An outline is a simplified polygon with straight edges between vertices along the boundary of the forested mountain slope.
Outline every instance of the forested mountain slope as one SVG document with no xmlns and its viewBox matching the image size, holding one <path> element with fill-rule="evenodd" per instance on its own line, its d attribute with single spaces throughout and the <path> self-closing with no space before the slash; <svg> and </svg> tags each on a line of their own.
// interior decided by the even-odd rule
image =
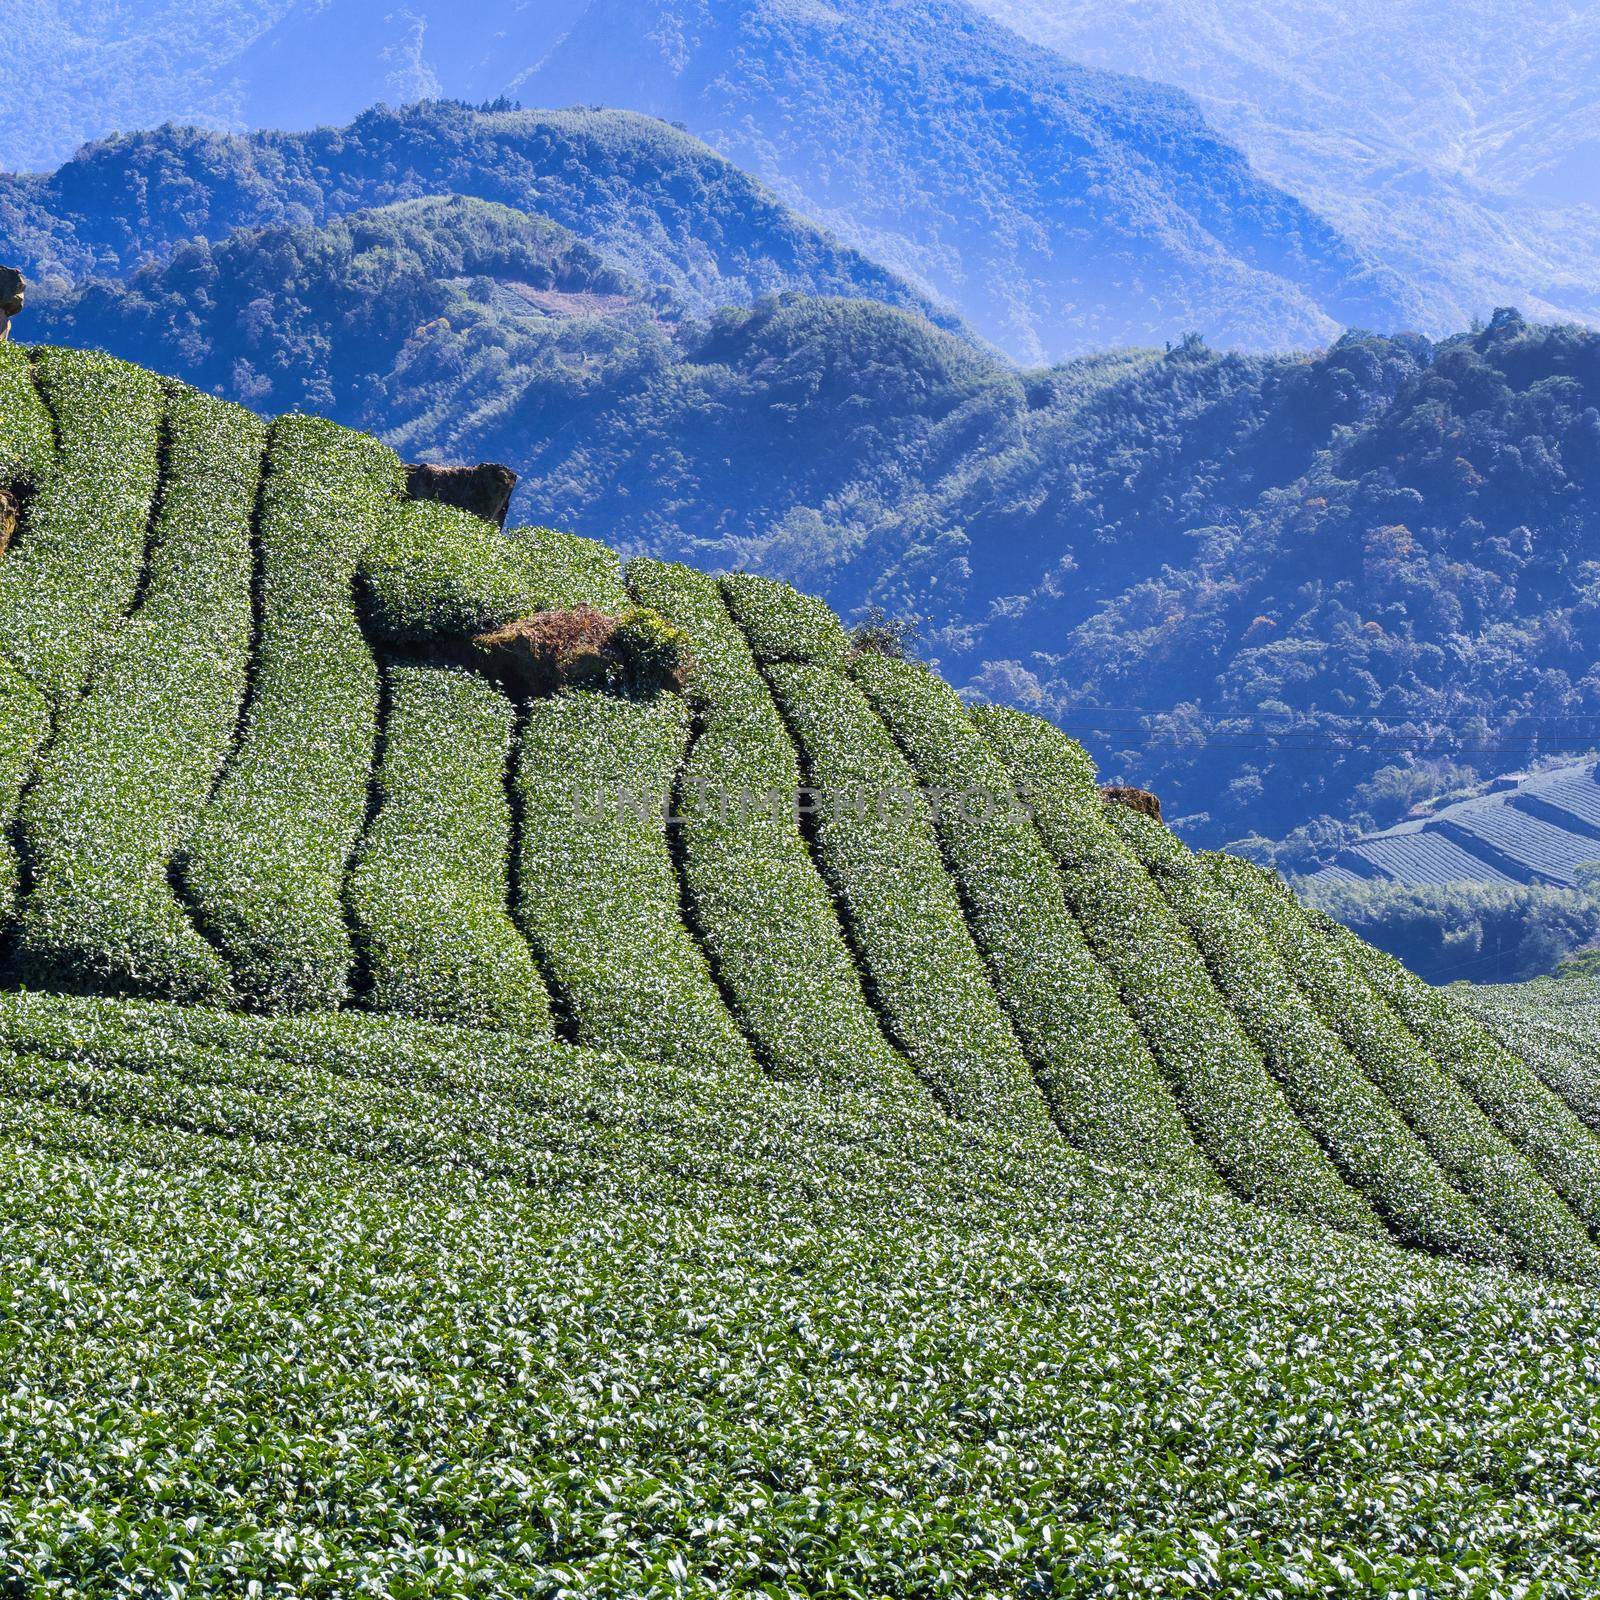
<svg viewBox="0 0 1600 1600">
<path fill-rule="evenodd" d="M 482 202 L 433 199 L 348 217 L 328 227 L 242 232 L 117 282 L 35 294 L 27 316 L 40 336 L 111 349 L 267 410 L 309 405 L 380 434 L 412 458 L 505 460 L 525 475 L 519 504 L 635 550 L 802 580 L 848 613 L 868 604 L 923 618 L 927 647 L 964 688 L 1054 715 L 1084 732 L 1110 772 L 1157 787 L 1188 835 L 1208 844 L 1301 831 L 1295 865 L 1354 830 L 1397 822 L 1414 799 L 1546 753 L 1588 751 L 1596 724 L 1595 537 L 1600 441 L 1600 349 L 1593 334 L 1498 317 L 1488 329 L 1444 341 L 1352 335 L 1314 358 L 1220 355 L 1192 341 L 1021 374 L 914 315 L 867 301 L 792 297 L 703 321 L 553 227 Z"/>
<path fill-rule="evenodd" d="M 1191 328 L 1232 347 L 1259 350 L 1322 342 L 1350 323 L 1393 329 L 1411 323 L 1417 308 L 1401 278 L 1351 247 L 1317 215 L 1263 182 L 1182 95 L 1145 81 L 1089 71 L 1024 41 L 954 0 L 832 0 L 827 4 L 743 4 L 730 0 L 591 0 L 539 67 L 517 80 L 514 92 L 549 103 L 577 99 L 629 104 L 682 121 L 789 198 L 886 263 L 917 276 L 1013 358 L 1037 363 L 1114 345 L 1176 339 Z"/>
<path fill-rule="evenodd" d="M 449 193 L 487 199 L 571 229 L 610 263 L 651 285 L 669 287 L 691 309 L 706 310 L 783 290 L 867 296 L 954 323 L 911 286 L 785 207 L 750 177 L 678 129 L 628 112 L 475 112 L 462 105 L 436 103 L 400 111 L 373 110 L 345 128 L 235 138 L 172 126 L 91 145 L 51 175 L 0 177 L 0 227 L 10 262 L 43 279 L 123 275 L 192 239 L 219 239 L 235 228 L 321 225 L 360 208 Z"/>
<path fill-rule="evenodd" d="M 1349 0 L 1334 7 L 1317 0 L 1151 0 L 1109 8 L 1092 0 L 978 0 L 979 8 L 1037 42 L 1098 68 L 1149 76 L 1193 93 L 1207 117 L 1270 180 L 1288 190 L 1410 281 L 1427 304 L 1424 331 L 1443 332 L 1500 303 L 1517 303 L 1542 318 L 1599 320 L 1600 132 L 1593 89 L 1600 46 L 1600 9 L 1592 1 L 1554 6 L 1525 0 Z"/>
<path fill-rule="evenodd" d="M 394 104 L 448 95 L 483 101 L 508 92 L 528 104 L 618 107 L 677 120 L 855 246 L 920 284 L 1015 358 L 1033 363 L 1122 343 L 1173 340 L 1192 328 L 1241 349 L 1277 349 L 1323 342 L 1351 322 L 1389 329 L 1415 324 L 1422 306 L 1399 276 L 1348 243 L 1316 213 L 1261 179 L 1182 94 L 1138 80 L 1085 70 L 1013 35 L 957 0 L 839 0 L 833 5 L 704 0 L 566 0 L 553 7 L 484 3 L 392 11 L 365 0 L 280 7 L 261 0 L 245 44 L 224 46 L 208 121 L 230 127 L 292 127 L 351 117 L 377 97 Z M 287 190 L 300 173 L 293 144 L 270 138 L 255 148 L 270 193 L 281 151 Z M 301 144 L 335 178 L 359 132 Z M 419 189 L 353 187 L 339 208 L 413 196 Z M 675 199 L 701 182 L 681 153 L 660 147 L 681 177 L 663 185 Z M 519 204 L 507 183 L 484 185 L 454 177 L 439 186 Z M 232 222 L 319 220 L 328 209 L 292 210 L 269 209 Z M 489 171 L 505 159 L 503 127 L 485 124 L 482 155 Z M 59 43 L 62 67 L 93 49 L 72 37 Z M 589 235 L 573 214 L 541 206 L 542 213 Z M 188 90 L 159 114 L 192 113 Z M 178 217 L 195 212 L 197 196 L 180 196 Z M 586 151 L 566 155 L 604 172 Z M 187 39 L 191 24 L 166 22 Z"/>
</svg>

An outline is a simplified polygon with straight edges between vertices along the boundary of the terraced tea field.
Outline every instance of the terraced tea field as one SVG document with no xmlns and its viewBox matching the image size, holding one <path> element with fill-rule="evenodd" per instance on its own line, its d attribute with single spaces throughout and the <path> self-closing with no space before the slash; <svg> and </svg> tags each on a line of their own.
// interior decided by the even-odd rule
<svg viewBox="0 0 1600 1600">
<path fill-rule="evenodd" d="M 969 709 L 927 669 L 863 650 L 823 605 L 775 582 L 634 559 L 548 529 L 497 530 L 404 494 L 400 463 L 375 442 L 300 415 L 270 423 L 93 354 L 0 345 L 0 478 L 22 515 L 0 569 L 0 1339 L 0 1588 L 18 1593 L 619 1594 L 1591 1593 L 1600 1558 L 1596 1515 L 1600 1142 L 1594 1018 L 1432 991 L 1240 861 L 1191 854 L 1157 822 L 1102 798 L 1085 752 L 1045 722 Z M 535 687 L 471 641 L 524 619 L 569 632 L 602 614 L 687 670 Z"/>
</svg>

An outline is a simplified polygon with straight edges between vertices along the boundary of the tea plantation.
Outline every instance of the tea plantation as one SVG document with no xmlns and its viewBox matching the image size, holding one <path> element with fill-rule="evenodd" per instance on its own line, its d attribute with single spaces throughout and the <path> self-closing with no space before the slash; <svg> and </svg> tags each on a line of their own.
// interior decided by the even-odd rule
<svg viewBox="0 0 1600 1600">
<path fill-rule="evenodd" d="M 373 441 L 301 415 L 271 423 L 95 354 L 0 344 L 0 482 L 21 513 L 0 573 L 0 1593 L 8 1595 L 1587 1595 L 1600 1585 L 1600 1008 L 1578 994 L 1434 992 L 1242 861 L 1192 854 L 1156 821 L 1102 798 L 1083 750 L 1042 721 L 967 707 L 925 668 L 861 649 L 826 607 L 776 583 L 635 559 L 547 529 L 495 529 L 404 494 L 399 462 Z M 472 640 L 583 608 L 621 618 L 681 668 L 651 683 L 616 668 L 534 694 Z"/>
</svg>

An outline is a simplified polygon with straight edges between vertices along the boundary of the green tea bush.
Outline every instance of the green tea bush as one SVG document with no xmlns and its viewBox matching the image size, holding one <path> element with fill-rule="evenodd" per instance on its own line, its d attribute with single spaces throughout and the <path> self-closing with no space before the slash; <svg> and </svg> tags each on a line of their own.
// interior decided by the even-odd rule
<svg viewBox="0 0 1600 1600">
<path fill-rule="evenodd" d="M 647 703 L 586 692 L 532 702 L 525 708 L 516 771 L 520 824 L 515 910 L 579 1042 L 663 1061 L 755 1072 L 748 1047 L 722 1000 L 704 956 L 683 919 L 679 884 L 667 837 L 667 815 L 689 731 L 689 715 L 681 699 L 669 695 Z"/>
<path fill-rule="evenodd" d="M 1048 1126 L 1047 1108 L 965 922 L 956 888 L 947 875 L 925 798 L 886 730 L 857 686 L 828 667 L 780 661 L 767 668 L 772 690 L 797 745 L 815 806 L 812 825 L 817 859 L 842 908 L 874 998 L 895 1042 L 956 1117 L 991 1125 L 1034 1132 Z"/>
<path fill-rule="evenodd" d="M 838 617 L 820 598 L 801 593 L 785 583 L 759 576 L 744 573 L 727 575 L 720 581 L 728 607 L 738 622 L 757 661 L 765 665 L 781 662 L 799 662 L 843 666 L 850 655 L 851 640 Z"/>
<path fill-rule="evenodd" d="M 964 902 L 970 927 L 1056 1121 L 1069 1142 L 1102 1160 L 1168 1170 L 1200 1184 L 1215 1184 L 1215 1175 L 1198 1148 L 1138 1030 L 1086 944 L 1064 897 L 1060 877 L 1029 816 L 1018 803 L 1008 774 L 953 689 L 920 666 L 877 652 L 860 652 L 851 671 L 924 788 L 936 797 L 933 813 L 936 833 Z"/>
<path fill-rule="evenodd" d="M 0 995 L 0 1218 L 7 1380 L 0 1395 L 0 1590 L 106 1599 L 134 1594 L 452 1597 L 815 1596 L 1427 1595 L 1442 1600 L 1591 1594 L 1599 1523 L 1588 1488 L 1600 1477 L 1600 1310 L 1590 1290 L 1461 1267 L 1085 1162 L 1056 1140 L 1011 1141 L 859 1094 L 612 1059 L 549 1043 L 367 1016 L 230 1017 L 201 1008 Z"/>
<path fill-rule="evenodd" d="M 504 537 L 528 559 L 540 597 L 540 609 L 561 609 L 585 603 L 612 613 L 620 612 L 629 602 L 618 554 L 603 543 L 548 528 L 519 526 L 506 529 Z"/>
<path fill-rule="evenodd" d="M 223 960 L 195 929 L 168 881 L 168 866 L 194 826 L 225 757 L 245 691 L 251 643 L 251 520 L 258 488 L 266 428 L 246 412 L 174 385 L 168 392 L 164 471 L 143 592 L 135 609 L 99 652 L 85 694 L 62 712 L 22 814 L 22 838 L 35 880 L 19 926 L 17 952 L 29 982 L 178 999 L 223 1001 L 232 987 Z"/>
<path fill-rule="evenodd" d="M 52 422 L 34 386 L 30 353 L 22 344 L 0 341 L 0 486 L 31 485 L 43 480 L 55 454 Z"/>
<path fill-rule="evenodd" d="M 528 946 L 509 911 L 508 862 L 511 849 L 511 811 L 504 784 L 515 714 L 504 696 L 478 676 L 448 666 L 398 665 L 388 670 L 385 735 L 376 788 L 377 808 L 360 846 L 345 892 L 366 983 L 361 1002 L 372 1010 L 460 1024 L 547 1033 L 552 1027 L 547 997 Z"/>
<path fill-rule="evenodd" d="M 683 875 L 693 918 L 723 988 L 767 1069 L 778 1077 L 830 1084 L 867 1083 L 918 1095 L 923 1092 L 905 1059 L 886 1041 L 871 1012 L 833 904 L 800 832 L 795 807 L 801 777 L 795 751 L 765 682 L 713 579 L 684 566 L 638 558 L 627 569 L 635 597 L 682 629 L 692 641 L 694 672 L 687 688 L 696 723 L 676 791 Z"/>
<path fill-rule="evenodd" d="M 1491 1033 L 1538 1074 L 1542 1082 L 1578 1114 L 1589 1128 L 1600 1131 L 1600 1051 L 1595 1048 L 1600 1029 L 1600 985 L 1562 980 L 1451 990 L 1451 996 L 1466 1005 Z M 1575 1006 L 1570 999 L 1574 989 L 1582 996 Z"/>
<path fill-rule="evenodd" d="M 157 483 L 163 396 L 160 379 L 102 354 L 50 348 L 35 351 L 34 368 L 39 389 L 54 418 L 60 453 L 37 481 L 28 515 L 5 562 L 0 591 L 0 655 L 32 682 L 55 712 L 63 710 L 81 692 L 94 658 L 133 602 L 145 560 L 147 530 Z"/>
<path fill-rule="evenodd" d="M 48 740 L 51 728 L 50 709 L 33 684 L 0 658 L 0 938 L 4 934 L 13 912 L 20 883 L 20 863 L 13 835 L 13 822 L 37 750 Z"/>
<path fill-rule="evenodd" d="M 258 621 L 254 670 L 239 743 L 186 854 L 182 877 L 202 927 L 228 959 L 240 997 L 251 1008 L 299 1011 L 337 1008 L 348 995 L 352 951 L 341 893 L 346 867 L 365 819 L 378 716 L 379 676 L 354 608 L 355 568 L 404 484 L 398 458 L 374 441 L 317 418 L 289 415 L 272 426 L 261 506 Z"/>
<path fill-rule="evenodd" d="M 1372 1233 L 1382 1227 L 1369 1205 L 1348 1186 L 1296 1118 L 1254 1044 L 1219 996 L 1195 946 L 1142 867 L 1118 837 L 1104 813 L 1091 765 L 1082 748 L 1045 722 L 1019 713 L 985 709 L 974 720 L 1005 765 L 1019 794 L 1031 806 L 1043 841 L 1061 870 L 1066 899 L 1168 1079 L 1200 1146 L 1239 1194 L 1348 1228 Z"/>
<path fill-rule="evenodd" d="M 360 566 L 365 618 L 372 629 L 393 644 L 419 646 L 461 641 L 504 625 L 545 605 L 551 585 L 542 577 L 539 545 L 525 539 L 507 537 L 469 513 L 434 502 L 403 501 L 388 508 Z"/>
<path fill-rule="evenodd" d="M 1197 946 L 1224 1000 L 1257 1045 L 1296 1112 L 1350 1185 L 1364 1194 L 1397 1237 L 1410 1244 L 1480 1261 L 1508 1262 L 1509 1250 L 1470 1201 L 1454 1189 L 1415 1134 L 1322 1020 L 1249 912 L 1221 888 L 1173 834 L 1150 818 L 1116 804 L 1105 807 L 1114 827 L 1142 862 Z"/>
<path fill-rule="evenodd" d="M 1600 1282 L 1600 1262 L 1580 1221 L 1526 1159 L 1496 1130 L 1469 1095 L 1459 1086 L 1273 874 L 1235 857 L 1203 855 L 1204 869 L 1258 921 L 1313 1004 L 1449 1176 L 1532 1269 Z"/>
<path fill-rule="evenodd" d="M 1316 917 L 1315 922 L 1433 1055 L 1475 1099 L 1484 1112 L 1592 1229 L 1600 1224 L 1600 1140 L 1564 1102 L 1520 1059 L 1491 1036 L 1455 1001 L 1408 972 L 1395 958 L 1365 943 L 1330 919 Z"/>
</svg>

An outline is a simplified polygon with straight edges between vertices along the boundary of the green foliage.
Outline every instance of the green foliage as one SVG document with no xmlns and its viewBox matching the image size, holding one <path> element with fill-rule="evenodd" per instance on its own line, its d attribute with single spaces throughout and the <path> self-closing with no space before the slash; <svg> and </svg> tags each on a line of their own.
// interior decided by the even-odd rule
<svg viewBox="0 0 1600 1600">
<path fill-rule="evenodd" d="M 1480 988 L 1456 987 L 1450 991 L 1506 1047 L 1511 1050 L 1593 1130 L 1600 1131 L 1600 997 L 1600 984 L 1591 979 L 1564 980 Z"/>
<path fill-rule="evenodd" d="M 290 416 L 273 426 L 261 505 L 258 620 L 254 671 L 239 742 L 184 859 L 183 880 L 202 927 L 228 959 L 240 997 L 251 1007 L 297 1011 L 337 1008 L 347 996 L 352 953 L 341 893 L 345 870 L 364 821 L 378 718 L 378 672 L 356 616 L 353 589 L 356 567 L 402 487 L 401 467 L 391 451 L 319 419 Z"/>
<path fill-rule="evenodd" d="M 922 640 L 920 626 L 916 619 L 891 616 L 882 606 L 869 606 L 863 618 L 849 629 L 851 655 L 874 654 L 901 660 L 916 660 Z"/>
<path fill-rule="evenodd" d="M 55 422 L 60 451 L 39 481 L 0 582 L 0 653 L 39 690 L 56 713 L 65 708 L 82 689 L 96 653 L 134 599 L 146 555 L 146 533 L 157 482 L 162 393 L 158 378 L 97 353 L 41 349 L 34 352 L 35 379 Z"/>
<path fill-rule="evenodd" d="M 0 343 L 0 486 L 37 483 L 47 472 L 55 449 L 51 420 L 32 382 L 30 353 L 25 346 L 8 340 Z"/>
<path fill-rule="evenodd" d="M 539 608 L 548 586 L 541 581 L 538 547 L 523 539 L 504 539 L 482 521 L 460 510 L 432 502 L 405 501 L 387 509 L 375 538 L 363 555 L 359 571 L 364 593 L 366 622 L 383 638 L 398 645 L 423 646 L 459 640 L 500 627 Z"/>
<path fill-rule="evenodd" d="M 1379 882 L 1342 882 L 1308 878 L 1296 884 L 1305 901 L 1395 957 L 1429 982 L 1447 982 L 1459 978 L 1481 983 L 1518 981 L 1548 973 L 1566 952 L 1600 936 L 1600 894 L 1552 887 L 1461 882 L 1442 885 L 1407 885 Z"/>
<path fill-rule="evenodd" d="M 46 742 L 51 730 L 50 708 L 32 684 L 6 662 L 0 658 L 0 932 L 4 931 L 11 918 L 20 884 L 20 864 L 11 827 L 37 750 Z"/>
<path fill-rule="evenodd" d="M 755 1072 L 748 1048 L 719 994 L 704 956 L 682 918 L 679 880 L 668 841 L 666 817 L 690 728 L 683 701 L 670 695 L 648 702 L 578 692 L 530 703 L 524 710 L 515 780 L 519 822 L 515 916 L 539 958 L 578 1043 L 706 1070 Z"/>
<path fill-rule="evenodd" d="M 505 535 L 518 550 L 525 552 L 540 587 L 543 609 L 564 609 L 587 603 L 612 614 L 624 610 L 629 602 L 620 559 L 615 551 L 599 541 L 548 528 L 516 526 L 507 529 Z"/>
<path fill-rule="evenodd" d="M 1066 900 L 1167 1078 L 1197 1142 L 1237 1193 L 1357 1231 L 1373 1231 L 1379 1226 L 1367 1202 L 1348 1188 L 1296 1118 L 1249 1036 L 1218 994 L 1199 953 L 1147 874 L 1107 821 L 1089 760 L 1081 747 L 1047 724 L 1015 712 L 987 711 L 977 714 L 978 726 L 1000 757 L 1022 799 L 1031 806 L 1043 841 L 1061 870 Z"/>
<path fill-rule="evenodd" d="M 508 865 L 512 846 L 511 813 L 505 785 L 515 717 L 510 702 L 480 677 L 449 667 L 401 665 L 388 669 L 382 755 L 376 777 L 376 808 L 352 867 L 345 893 L 366 989 L 358 998 L 372 1010 L 472 1026 L 509 1028 L 525 1034 L 549 1033 L 552 1022 L 542 980 L 509 911 Z"/>
<path fill-rule="evenodd" d="M 34 879 L 17 934 L 17 954 L 28 982 L 176 999 L 225 1001 L 232 991 L 228 971 L 218 954 L 196 931 L 168 882 L 168 868 L 204 808 L 229 747 L 246 686 L 251 640 L 251 518 L 257 494 L 266 429 L 246 412 L 176 387 L 167 393 L 163 471 L 143 590 L 132 614 L 99 650 L 85 694 L 62 712 L 21 815 L 21 839 Z"/>
<path fill-rule="evenodd" d="M 784 584 L 752 574 L 740 573 L 724 577 L 721 588 L 730 610 L 739 623 L 756 660 L 764 665 L 788 661 L 842 667 L 850 654 L 850 639 L 838 618 L 823 601 Z"/>
<path fill-rule="evenodd" d="M 730 1003 L 768 1070 L 776 1077 L 833 1085 L 896 1087 L 911 1097 L 922 1095 L 905 1059 L 886 1041 L 867 1003 L 839 918 L 800 831 L 795 810 L 800 777 L 796 754 L 765 681 L 713 578 L 684 567 L 638 558 L 628 565 L 628 581 L 635 596 L 690 635 L 695 667 L 687 688 L 696 724 L 675 792 L 683 878 L 692 919 Z"/>
<path fill-rule="evenodd" d="M 671 688 L 680 690 L 693 665 L 689 635 L 649 606 L 629 605 L 620 614 L 609 646 L 619 660 L 622 684 L 634 693 L 652 694 Z"/>
<path fill-rule="evenodd" d="M 858 687 L 828 667 L 783 660 L 766 669 L 769 683 L 800 753 L 812 816 L 811 833 L 817 861 L 842 910 L 871 995 L 891 1037 L 955 1116 L 988 1125 L 1033 1131 L 1047 1127 L 1046 1108 L 1021 1048 L 995 996 L 944 865 L 926 801 L 913 774 Z"/>
<path fill-rule="evenodd" d="M 202 1010 L 11 995 L 0 998 L 0 1216 L 9 1315 L 0 1502 L 0 1573 L 12 1586 L 104 1597 L 157 1583 L 203 1592 L 450 1595 L 851 1594 L 1257 1594 L 1583 1595 L 1592 1585 L 1595 1514 L 1580 1487 L 1600 1469 L 1600 1320 L 1592 1293 L 1444 1264 L 1087 1164 L 1056 1146 L 1005 1142 L 857 1095 L 602 1058 L 545 1043 L 358 1017 L 232 1018 Z"/>
<path fill-rule="evenodd" d="M 998 993 L 1061 1131 L 1070 1142 L 1100 1160 L 1167 1170 L 1203 1187 L 1215 1185 L 1214 1174 L 1195 1144 L 1145 1043 L 1086 944 L 1063 895 L 1059 874 L 992 747 L 978 733 L 954 691 L 920 667 L 873 652 L 857 657 L 852 672 L 921 784 L 931 796 L 935 831 Z"/>
<path fill-rule="evenodd" d="M 1249 863 L 1221 855 L 1204 858 L 1206 869 L 1256 918 L 1326 1023 L 1335 1030 L 1375 1084 L 1412 1127 L 1437 1162 L 1530 1267 L 1593 1280 L 1600 1277 L 1600 1262 L 1582 1225 L 1545 1180 L 1494 1127 L 1475 1102 L 1388 1005 L 1315 918 L 1298 905 L 1280 880 Z"/>
<path fill-rule="evenodd" d="M 1600 1142 L 1559 1098 L 1548 1090 L 1528 1067 L 1477 1024 L 1457 1004 L 1410 973 L 1394 959 L 1368 945 L 1326 917 L 1312 919 L 1353 968 L 1360 972 L 1438 1061 L 1463 1085 L 1491 1120 L 1592 1229 L 1600 1225 Z"/>
<path fill-rule="evenodd" d="M 1252 1038 L 1302 1123 L 1309 1129 L 1347 1182 L 1364 1195 L 1396 1236 L 1410 1244 L 1479 1261 L 1506 1263 L 1509 1251 L 1469 1200 L 1453 1188 L 1420 1140 L 1319 1015 L 1247 908 L 1222 888 L 1160 823 L 1121 805 L 1107 805 L 1106 814 L 1125 843 L 1134 851 L 1194 942 L 1227 1005 Z"/>
</svg>

